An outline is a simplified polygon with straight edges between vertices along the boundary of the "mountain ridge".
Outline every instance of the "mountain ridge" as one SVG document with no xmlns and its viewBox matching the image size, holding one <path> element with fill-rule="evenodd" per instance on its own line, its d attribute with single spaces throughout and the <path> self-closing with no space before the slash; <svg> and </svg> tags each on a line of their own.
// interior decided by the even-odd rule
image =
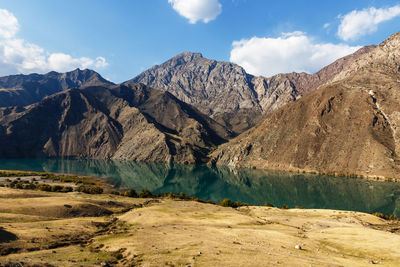
<svg viewBox="0 0 400 267">
<path fill-rule="evenodd" d="M 223 145 L 212 154 L 212 160 L 215 164 L 236 166 L 291 170 L 301 170 L 350 175 L 377 176 L 400 178 L 400 161 L 398 155 L 400 148 L 400 134 L 397 129 L 400 125 L 400 105 L 399 64 L 397 59 L 400 55 L 400 36 L 398 32 L 367 53 L 355 60 L 329 82 L 293 103 L 291 103 L 272 113 L 260 124 L 227 143 Z"/>
<path fill-rule="evenodd" d="M 257 124 L 265 115 L 291 102 L 316 89 L 338 73 L 349 64 L 362 55 L 369 52 L 375 46 L 367 46 L 346 57 L 341 58 L 314 74 L 296 73 L 278 74 L 268 78 L 250 75 L 241 67 L 233 63 L 220 61 L 204 58 L 201 53 L 184 52 L 173 57 L 160 65 L 156 65 L 128 81 L 141 83 L 170 92 L 183 101 L 191 104 L 207 115 L 218 121 L 237 133 L 241 133 Z"/>
<path fill-rule="evenodd" d="M 73 87 L 81 87 L 93 85 L 113 85 L 113 83 L 105 79 L 95 71 L 87 69 L 81 70 L 79 68 L 72 71 L 64 73 L 60 73 L 53 71 L 43 74 L 37 74 L 35 73 L 27 75 L 20 74 L 0 77 L 0 107 L 13 106 L 26 106 L 40 101 L 45 97 Z"/>
<path fill-rule="evenodd" d="M 106 86 L 91 86 L 83 88 L 74 88 L 54 94 L 45 98 L 40 102 L 20 109 L 12 108 L 0 108 L 0 157 L 70 157 L 109 158 L 130 160 L 192 163 L 205 161 L 210 150 L 214 148 L 231 137 L 231 133 L 223 127 L 194 108 L 179 100 L 169 93 L 138 84 Z M 30 139 L 25 138 L 29 133 Z"/>
</svg>

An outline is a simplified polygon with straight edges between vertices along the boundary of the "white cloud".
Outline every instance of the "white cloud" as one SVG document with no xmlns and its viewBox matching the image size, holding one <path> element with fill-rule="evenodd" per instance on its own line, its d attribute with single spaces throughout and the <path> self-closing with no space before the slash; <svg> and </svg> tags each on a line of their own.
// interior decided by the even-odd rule
<svg viewBox="0 0 400 267">
<path fill-rule="evenodd" d="M 105 58 L 101 57 L 94 59 L 85 57 L 75 58 L 70 55 L 63 53 L 49 53 L 39 46 L 15 37 L 19 29 L 18 19 L 11 13 L 4 9 L 0 9 L 0 76 L 19 73 L 30 73 L 35 72 L 42 73 L 54 70 L 62 72 L 69 71 L 76 68 L 102 68 L 108 65 Z"/>
<path fill-rule="evenodd" d="M 236 63 L 244 68 L 248 72 L 255 75 L 260 75 L 268 77 L 279 73 L 300 72 L 314 73 L 323 67 L 331 63 L 337 59 L 352 53 L 361 47 L 355 46 L 349 46 L 344 44 L 318 43 L 306 35 L 306 33 L 297 31 L 292 33 L 283 33 L 279 38 L 264 38 L 254 37 L 250 39 L 245 39 L 238 41 L 234 41 L 230 56 L 230 61 Z"/>
<path fill-rule="evenodd" d="M 96 68 L 103 68 L 108 66 L 109 65 L 105 58 L 103 57 L 97 57 L 94 65 L 95 65 Z"/>
<path fill-rule="evenodd" d="M 167 0 L 172 5 L 173 9 L 179 13 L 182 16 L 189 19 L 189 23 L 194 24 L 198 21 L 202 21 L 206 23 L 213 20 L 220 14 L 222 10 L 222 6 L 218 0 Z"/>
<path fill-rule="evenodd" d="M 3 9 L 0 9 L 0 37 L 6 38 L 10 38 L 14 36 L 17 32 L 19 30 L 19 26 L 18 21 L 14 15 L 7 10 Z"/>
<path fill-rule="evenodd" d="M 355 10 L 343 16 L 340 16 L 341 20 L 338 30 L 338 35 L 342 40 L 349 41 L 355 40 L 362 36 L 376 32 L 379 24 L 383 22 L 388 21 L 400 15 L 400 5 L 398 5 L 388 8 L 381 8 L 377 9 L 373 7 L 359 11 Z"/>
</svg>

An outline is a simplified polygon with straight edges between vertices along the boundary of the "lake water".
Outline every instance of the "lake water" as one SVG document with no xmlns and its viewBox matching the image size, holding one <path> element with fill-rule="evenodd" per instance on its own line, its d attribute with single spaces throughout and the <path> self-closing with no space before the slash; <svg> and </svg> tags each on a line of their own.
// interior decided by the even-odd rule
<svg viewBox="0 0 400 267">
<path fill-rule="evenodd" d="M 138 190 L 147 189 L 154 193 L 174 192 L 176 193 L 183 192 L 187 195 L 217 202 L 225 198 L 255 205 L 264 205 L 267 201 L 280 208 L 284 204 L 290 207 L 301 206 L 307 208 L 350 210 L 366 212 L 378 212 L 400 216 L 400 183 L 388 182 L 381 182 L 358 179 L 274 171 L 257 170 L 244 168 L 214 167 L 208 167 L 204 165 L 186 165 L 106 160 L 82 159 L 0 159 L 0 169 L 42 171 L 99 176 L 118 188 L 126 188 Z"/>
</svg>

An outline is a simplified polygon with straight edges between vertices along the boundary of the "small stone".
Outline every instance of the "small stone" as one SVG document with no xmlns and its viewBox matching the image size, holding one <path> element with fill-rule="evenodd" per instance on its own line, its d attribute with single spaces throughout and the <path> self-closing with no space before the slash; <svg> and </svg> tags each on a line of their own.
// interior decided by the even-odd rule
<svg viewBox="0 0 400 267">
<path fill-rule="evenodd" d="M 370 259 L 366 259 L 366 262 L 372 264 L 376 264 L 376 262 L 374 262 L 374 261 Z"/>
<path fill-rule="evenodd" d="M 302 247 L 300 245 L 296 245 L 295 248 L 295 249 L 302 250 Z"/>
</svg>

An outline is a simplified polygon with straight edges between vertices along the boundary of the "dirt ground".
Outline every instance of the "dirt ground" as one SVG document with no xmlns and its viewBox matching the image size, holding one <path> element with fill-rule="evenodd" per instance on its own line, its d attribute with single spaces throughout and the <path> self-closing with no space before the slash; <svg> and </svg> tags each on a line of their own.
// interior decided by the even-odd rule
<svg viewBox="0 0 400 267">
<path fill-rule="evenodd" d="M 76 192 L 66 193 L 56 193 L 0 188 L 0 262 L 0 266 L 4 266 L 8 263 L 20 263 L 24 266 L 129 266 L 367 266 L 375 264 L 379 266 L 400 266 L 400 221 L 387 221 L 365 213 L 330 210 L 284 209 L 265 207 L 243 207 L 236 209 L 191 201 L 164 199 L 159 200 L 132 198 L 105 194 L 91 195 Z"/>
</svg>

